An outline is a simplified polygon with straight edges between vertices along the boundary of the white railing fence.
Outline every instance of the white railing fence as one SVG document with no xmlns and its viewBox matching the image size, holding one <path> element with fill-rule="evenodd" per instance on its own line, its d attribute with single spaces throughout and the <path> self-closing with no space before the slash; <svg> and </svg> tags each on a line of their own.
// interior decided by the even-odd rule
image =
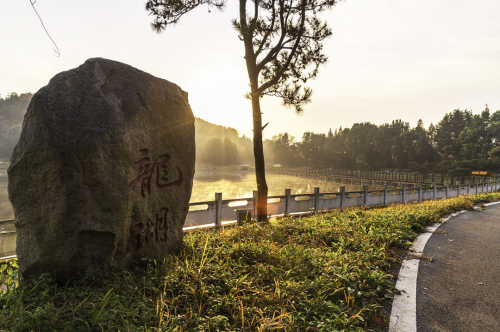
<svg viewBox="0 0 500 332">
<path fill-rule="evenodd" d="M 340 187 L 340 192 L 334 193 L 321 193 L 319 188 L 314 188 L 314 193 L 308 194 L 292 195 L 290 189 L 285 189 L 285 195 L 268 197 L 268 213 L 273 217 L 294 216 L 337 209 L 343 209 L 349 207 L 371 207 L 384 206 L 395 203 L 402 203 L 446 198 L 469 194 L 479 194 L 485 192 L 492 192 L 500 190 L 500 183 L 497 178 L 495 181 L 482 182 L 472 185 L 468 183 L 465 185 L 457 184 L 437 187 L 435 183 L 430 187 L 424 187 L 420 186 L 412 188 L 407 188 L 403 184 L 402 188 L 388 189 L 386 184 L 382 190 L 367 190 L 368 186 L 363 186 L 365 190 L 354 192 L 345 192 L 345 187 Z M 255 190 L 253 197 L 223 200 L 222 193 L 216 193 L 214 201 L 190 203 L 190 210 L 187 215 L 183 231 L 189 231 L 200 228 L 216 228 L 226 225 L 233 225 L 245 219 L 255 216 L 255 203 L 257 199 L 257 194 Z M 0 257 L 4 259 L 15 256 L 16 231 L 0 231 Z M 0 224 L 0 229 L 8 224 L 13 224 L 15 220 L 2 220 Z"/>
<path fill-rule="evenodd" d="M 419 202 L 427 200 L 455 197 L 461 195 L 498 191 L 500 187 L 499 179 L 473 184 L 447 184 L 437 187 L 435 183 L 428 187 L 419 186 L 412 188 L 408 188 L 404 185 L 400 188 L 388 189 L 386 184 L 381 190 L 369 190 L 364 186 L 364 191 L 345 192 L 345 187 L 341 186 L 339 192 L 333 193 L 321 193 L 319 187 L 314 188 L 314 193 L 309 194 L 291 195 L 291 189 L 285 189 L 285 195 L 273 196 L 268 196 L 268 214 L 272 217 L 278 217 L 291 216 L 351 207 L 367 207 L 386 206 L 394 203 Z M 190 210 L 187 215 L 184 230 L 188 231 L 201 227 L 219 227 L 236 223 L 246 218 L 253 218 L 256 214 L 257 191 L 253 192 L 253 197 L 223 200 L 222 193 L 216 193 L 214 201 L 190 203 Z"/>
</svg>

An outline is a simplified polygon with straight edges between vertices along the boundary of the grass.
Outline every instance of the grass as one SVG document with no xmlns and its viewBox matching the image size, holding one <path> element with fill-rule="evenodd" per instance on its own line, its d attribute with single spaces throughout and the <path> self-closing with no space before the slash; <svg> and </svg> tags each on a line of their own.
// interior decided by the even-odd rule
<svg viewBox="0 0 500 332">
<path fill-rule="evenodd" d="M 200 230 L 186 235 L 180 253 L 160 260 L 144 259 L 129 269 L 104 273 L 99 279 L 89 275 L 72 285 L 59 286 L 53 283 L 53 275 L 46 274 L 15 287 L 14 282 L 0 297 L 0 330 L 13 331 L 294 331 L 377 331 L 387 324 L 381 302 L 394 294 L 392 270 L 400 258 L 397 253 L 406 250 L 416 236 L 427 225 L 438 221 L 447 214 L 464 209 L 472 210 L 475 204 L 499 200 L 500 194 L 496 193 L 402 205 L 374 210 L 350 209 L 298 219 L 285 218 L 266 224 L 253 224 L 216 230 Z M 15 267 L 4 274 L 16 278 Z"/>
</svg>

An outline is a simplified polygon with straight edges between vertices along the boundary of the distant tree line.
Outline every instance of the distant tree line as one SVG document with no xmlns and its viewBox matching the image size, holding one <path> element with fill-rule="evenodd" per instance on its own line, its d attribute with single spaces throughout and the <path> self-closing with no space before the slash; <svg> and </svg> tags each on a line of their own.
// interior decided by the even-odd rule
<svg viewBox="0 0 500 332">
<path fill-rule="evenodd" d="M 474 170 L 485 170 L 496 171 L 500 170 L 500 110 L 490 114 L 488 107 L 479 114 L 472 114 L 472 111 L 457 109 L 445 115 L 437 125 L 432 124 L 426 129 L 421 119 L 413 129 L 408 123 L 397 120 L 378 126 L 368 122 L 355 124 L 350 128 L 338 128 L 325 134 L 305 131 L 301 141 L 296 141 L 294 137 L 287 133 L 281 133 L 264 142 L 264 151 L 267 165 L 277 164 L 293 167 L 335 168 L 377 170 L 396 169 L 425 174 L 431 172 L 446 173 L 456 175 L 467 175 Z M 204 162 L 216 165 L 226 165 L 242 163 L 253 164 L 253 142 L 245 135 L 240 136 L 236 129 L 213 124 L 195 117 L 197 155 L 197 162 Z M 0 158 L 9 158 L 20 137 L 23 118 L 33 94 L 12 92 L 4 98 L 0 95 Z"/>
<path fill-rule="evenodd" d="M 195 133 L 197 152 L 196 162 L 209 163 L 215 165 L 228 165 L 242 163 L 249 164 L 253 162 L 253 143 L 247 136 L 243 135 L 240 138 L 238 130 L 232 128 L 214 124 L 199 118 L 195 118 Z"/>
<path fill-rule="evenodd" d="M 0 158 L 10 158 L 13 150 L 19 139 L 22 128 L 22 122 L 28 106 L 32 98 L 33 94 L 31 93 L 26 93 L 18 94 L 13 92 L 9 93 L 4 99 L 0 94 Z"/>
<path fill-rule="evenodd" d="M 397 120 L 378 126 L 368 122 L 355 124 L 350 128 L 339 128 L 324 134 L 305 132 L 300 143 L 287 133 L 279 133 L 266 143 L 271 146 L 273 163 L 291 167 L 304 166 L 319 168 L 361 169 L 374 170 L 396 169 L 425 174 L 431 172 L 436 172 L 467 176 L 473 170 L 498 170 L 500 166 L 500 110 L 491 115 L 487 107 L 481 114 L 474 115 L 471 111 L 457 109 L 445 115 L 437 125 L 432 124 L 426 129 L 420 119 L 416 127 L 411 128 L 408 122 Z"/>
<path fill-rule="evenodd" d="M 251 163 L 253 160 L 253 150 L 252 141 L 243 134 L 240 138 L 239 133 L 236 129 L 211 123 L 199 118 L 195 118 L 195 133 L 197 149 L 197 161 L 211 163 L 215 165 L 226 165 L 238 163 Z M 32 92 L 19 94 L 12 91 L 4 99 L 0 94 L 0 158 L 6 159 L 10 157 L 16 144 L 19 140 L 22 129 L 22 122 L 28 106 L 33 96 Z"/>
</svg>

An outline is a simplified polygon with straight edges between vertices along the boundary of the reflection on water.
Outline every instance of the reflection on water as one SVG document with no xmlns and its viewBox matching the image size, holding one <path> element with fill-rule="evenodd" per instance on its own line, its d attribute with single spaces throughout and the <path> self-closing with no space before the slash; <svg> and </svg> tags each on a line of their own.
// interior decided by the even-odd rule
<svg viewBox="0 0 500 332">
<path fill-rule="evenodd" d="M 223 199 L 245 198 L 249 198 L 253 196 L 253 190 L 256 190 L 256 181 L 255 174 L 251 173 L 229 172 L 199 172 L 195 174 L 191 202 L 208 201 L 214 200 L 215 192 L 223 192 Z M 299 194 L 314 193 L 314 187 L 319 187 L 321 193 L 331 193 L 338 192 L 341 184 L 336 182 L 328 182 L 323 180 L 310 178 L 304 178 L 286 175 L 267 174 L 266 178 L 270 196 L 284 195 L 286 188 L 290 188 L 292 194 Z M 362 191 L 362 185 L 356 185 L 344 184 L 346 191 Z M 369 189 L 382 188 L 380 185 L 375 187 L 369 187 Z"/>
<path fill-rule="evenodd" d="M 255 174 L 251 173 L 233 172 L 206 172 L 200 171 L 195 174 L 192 194 L 190 202 L 195 202 L 210 201 L 214 200 L 215 192 L 223 192 L 223 199 L 251 198 L 256 187 L 256 183 Z M 327 182 L 322 180 L 309 178 L 303 178 L 285 175 L 268 174 L 266 177 L 270 196 L 284 195 L 285 189 L 290 187 L 292 194 L 297 194 L 314 193 L 314 187 L 320 187 L 320 192 L 327 193 L 338 192 L 338 188 L 342 184 L 334 182 Z M 12 207 L 8 199 L 7 188 L 7 175 L 5 170 L 0 170 L 0 219 L 14 219 Z M 346 191 L 358 191 L 362 190 L 362 185 L 356 185 L 344 184 Z M 369 189 L 378 188 L 382 187 L 369 187 Z"/>
</svg>

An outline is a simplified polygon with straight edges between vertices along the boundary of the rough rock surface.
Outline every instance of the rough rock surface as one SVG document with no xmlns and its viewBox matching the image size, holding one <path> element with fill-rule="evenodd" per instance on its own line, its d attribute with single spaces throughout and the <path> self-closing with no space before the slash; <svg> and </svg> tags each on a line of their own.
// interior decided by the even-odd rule
<svg viewBox="0 0 500 332">
<path fill-rule="evenodd" d="M 17 238 L 17 252 L 22 278 L 31 278 L 45 272 L 56 273 L 57 281 L 63 283 L 88 271 L 101 270 L 106 264 L 126 266 L 136 258 L 176 252 L 182 240 L 185 218 L 189 208 L 195 165 L 195 138 L 194 117 L 188 102 L 187 94 L 174 84 L 122 63 L 100 58 L 92 58 L 77 68 L 57 74 L 49 83 L 35 94 L 27 110 L 20 140 L 13 153 L 8 171 L 9 181 L 9 197 L 14 209 Z"/>
</svg>

